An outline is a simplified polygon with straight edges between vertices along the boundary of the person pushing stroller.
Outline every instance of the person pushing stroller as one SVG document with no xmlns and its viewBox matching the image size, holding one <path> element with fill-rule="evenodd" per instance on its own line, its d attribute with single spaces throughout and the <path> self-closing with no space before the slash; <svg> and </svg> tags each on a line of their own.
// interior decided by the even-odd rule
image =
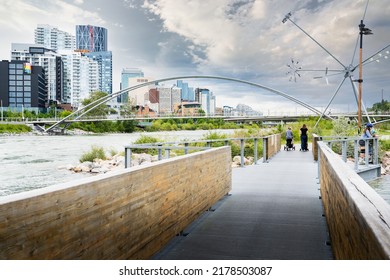
<svg viewBox="0 0 390 280">
<path fill-rule="evenodd" d="M 288 127 L 288 130 L 286 132 L 286 144 L 284 148 L 284 150 L 285 150 L 289 151 L 287 150 L 291 149 L 295 150 L 295 146 L 293 144 L 293 134 L 291 128 L 292 127 Z"/>
</svg>

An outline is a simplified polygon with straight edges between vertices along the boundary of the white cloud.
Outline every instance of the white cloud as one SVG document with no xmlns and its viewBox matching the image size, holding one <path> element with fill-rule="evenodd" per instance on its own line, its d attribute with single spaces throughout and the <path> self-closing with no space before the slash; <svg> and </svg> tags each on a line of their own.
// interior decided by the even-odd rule
<svg viewBox="0 0 390 280">
<path fill-rule="evenodd" d="M 194 61 L 198 66 L 198 71 L 209 74 L 223 73 L 239 77 L 247 77 L 266 84 L 279 87 L 287 92 L 298 95 L 307 102 L 314 97 L 312 93 L 320 90 L 324 93 L 315 95 L 319 103 L 326 104 L 343 77 L 329 77 L 330 85 L 326 85 L 325 79 L 313 79 L 313 76 L 325 75 L 325 69 L 343 69 L 343 67 L 322 48 L 289 21 L 282 25 L 282 20 L 287 13 L 292 11 L 291 19 L 309 34 L 347 68 L 351 62 L 358 36 L 358 25 L 363 15 L 366 1 L 322 1 L 313 6 L 313 1 L 307 0 L 298 2 L 277 0 L 272 2 L 261 0 L 235 1 L 231 0 L 193 1 L 180 2 L 173 0 L 146 1 L 144 7 L 161 19 L 166 31 L 178 34 L 196 46 L 200 46 L 204 52 L 205 58 L 201 59 L 190 51 Z M 375 27 L 375 41 L 366 36 L 364 52 L 367 56 L 390 42 L 390 37 L 384 26 L 389 28 L 390 22 L 388 16 L 390 8 L 379 1 L 371 1 L 365 20 L 366 24 Z M 324 70 L 316 74 L 303 72 L 297 84 L 289 83 L 285 74 L 288 70 L 286 65 L 292 57 L 299 61 L 304 69 Z M 340 103 L 349 102 L 353 94 L 350 82 L 346 81 L 348 96 L 340 99 Z M 383 68 L 381 73 L 371 68 L 371 74 L 377 73 L 383 76 Z M 358 62 L 355 54 L 354 65 Z M 338 93 L 341 97 L 346 93 Z"/>
<path fill-rule="evenodd" d="M 114 89 L 119 87 L 119 77 L 121 68 L 130 67 L 142 68 L 147 76 L 158 78 L 193 74 L 216 75 L 245 79 L 278 89 L 310 103 L 325 106 L 341 81 L 339 76 L 330 76 L 328 86 L 324 79 L 313 79 L 313 77 L 323 75 L 326 69 L 342 68 L 337 62 L 291 22 L 281 23 L 284 16 L 291 11 L 291 19 L 312 36 L 346 66 L 350 65 L 358 36 L 358 26 L 363 15 L 367 0 L 328 0 L 318 1 L 306 0 L 296 1 L 274 0 L 215 0 L 211 1 L 195 0 L 130 0 L 116 1 L 94 0 L 92 6 L 91 1 L 75 0 L 34 1 L 28 0 L 3 0 L 0 9 L 0 31 L 2 35 L 0 42 L 0 59 L 8 59 L 11 42 L 34 42 L 34 29 L 38 23 L 47 23 L 74 34 L 76 24 L 89 24 L 103 26 L 109 29 L 109 48 L 113 51 Z M 373 30 L 374 35 L 364 37 L 363 57 L 366 57 L 390 43 L 390 36 L 388 31 L 390 27 L 390 5 L 384 5 L 382 1 L 370 1 L 365 20 L 366 25 Z M 369 98 L 368 103 L 372 104 L 384 88 L 385 98 L 390 99 L 385 93 L 390 92 L 389 75 L 390 61 L 379 63 L 371 63 L 364 68 L 364 97 Z M 209 86 L 219 99 L 233 102 L 239 96 L 240 101 L 248 100 L 257 106 L 275 97 L 269 94 L 259 99 L 258 91 L 251 88 L 229 85 L 230 91 L 216 83 L 194 85 Z M 287 64 L 292 58 L 298 60 L 303 69 L 322 69 L 321 73 L 302 72 L 296 83 L 289 81 Z M 350 82 L 343 86 L 335 100 L 341 107 L 354 100 Z M 267 102 L 267 111 L 272 105 L 278 108 L 277 101 Z M 356 53 L 353 65 L 358 62 Z M 287 102 L 287 107 L 296 105 Z M 253 93 L 257 98 L 250 99 Z M 285 102 L 279 96 L 278 101 Z"/>
</svg>

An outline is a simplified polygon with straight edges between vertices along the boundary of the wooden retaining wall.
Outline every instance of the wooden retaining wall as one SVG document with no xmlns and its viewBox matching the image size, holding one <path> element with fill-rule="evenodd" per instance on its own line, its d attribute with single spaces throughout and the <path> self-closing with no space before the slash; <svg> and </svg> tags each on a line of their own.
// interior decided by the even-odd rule
<svg viewBox="0 0 390 280">
<path fill-rule="evenodd" d="M 338 156 L 333 153 L 325 143 L 318 142 L 321 151 L 319 160 L 320 166 L 320 175 L 321 195 L 323 203 L 331 240 L 332 249 L 336 259 L 390 259 L 390 205 L 385 201 L 357 174 Z"/>
<path fill-rule="evenodd" d="M 219 148 L 157 162 L 148 166 L 140 166 L 41 189 L 33 191 L 0 198 L 0 259 L 147 259 L 165 245 L 168 241 L 231 190 L 232 183 L 231 174 L 231 154 L 230 147 Z"/>
<path fill-rule="evenodd" d="M 266 159 L 268 159 L 270 158 L 280 151 L 281 147 L 281 134 L 273 134 L 275 135 L 271 135 L 264 138 L 264 141 L 266 141 Z"/>
<path fill-rule="evenodd" d="M 319 136 L 315 134 L 312 134 L 312 152 L 314 161 L 318 161 L 318 141 L 321 141 L 322 138 Z"/>
</svg>

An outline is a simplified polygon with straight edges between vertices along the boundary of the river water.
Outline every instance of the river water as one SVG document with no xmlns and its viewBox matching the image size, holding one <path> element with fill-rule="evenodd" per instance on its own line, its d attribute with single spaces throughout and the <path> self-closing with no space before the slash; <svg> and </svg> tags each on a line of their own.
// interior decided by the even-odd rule
<svg viewBox="0 0 390 280">
<path fill-rule="evenodd" d="M 36 136 L 28 135 L 0 136 L 0 196 L 4 196 L 12 194 L 48 186 L 80 178 L 84 178 L 89 175 L 78 173 L 73 173 L 63 168 L 58 168 L 69 164 L 76 165 L 79 161 L 81 155 L 89 151 L 93 145 L 102 147 L 106 150 L 114 150 L 118 152 L 124 151 L 124 146 L 132 143 L 143 135 L 151 136 L 166 141 L 196 140 L 202 138 L 208 131 L 197 130 L 195 131 L 157 132 L 145 133 L 117 134 L 91 135 L 53 136 Z M 225 133 L 232 132 L 232 130 L 226 130 Z"/>
<path fill-rule="evenodd" d="M 12 194 L 48 186 L 92 175 L 77 173 L 73 173 L 61 167 L 69 164 L 74 165 L 78 163 L 81 155 L 90 150 L 93 145 L 104 147 L 107 150 L 112 149 L 119 152 L 124 151 L 124 146 L 132 143 L 142 135 L 152 136 L 165 141 L 198 140 L 210 131 L 197 130 L 197 131 L 152 132 L 148 133 L 116 134 L 92 135 L 56 136 L 33 136 L 29 135 L 9 136 L 0 136 L 0 196 L 4 196 Z M 390 202 L 390 176 L 388 175 L 369 183 L 389 204 Z M 232 130 L 217 130 L 221 132 L 228 134 L 232 133 Z"/>
</svg>

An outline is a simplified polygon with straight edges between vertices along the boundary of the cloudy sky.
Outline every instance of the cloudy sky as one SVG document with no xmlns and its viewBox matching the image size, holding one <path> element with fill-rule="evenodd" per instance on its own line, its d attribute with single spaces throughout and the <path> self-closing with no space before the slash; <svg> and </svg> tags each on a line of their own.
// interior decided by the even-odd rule
<svg viewBox="0 0 390 280">
<path fill-rule="evenodd" d="M 10 59 L 11 43 L 34 43 L 34 28 L 39 24 L 49 24 L 74 34 L 76 24 L 90 24 L 108 28 L 108 47 L 113 53 L 113 66 L 114 90 L 119 90 L 120 72 L 126 67 L 143 69 L 146 77 L 158 79 L 186 75 L 214 75 L 246 80 L 279 90 L 319 109 L 325 109 L 345 75 L 332 70 L 342 70 L 359 64 L 358 28 L 361 18 L 374 34 L 363 38 L 363 60 L 390 44 L 390 0 L 370 0 L 366 11 L 367 0 L 302 0 L 298 1 L 276 0 L 69 0 L 0 0 L 0 59 Z M 193 79 L 186 81 L 193 87 L 208 87 L 217 97 L 217 106 L 246 104 L 265 113 L 288 112 L 307 112 L 304 108 L 280 96 L 261 89 L 238 83 Z M 375 57 L 374 61 L 363 66 L 363 101 L 369 106 L 383 98 L 390 101 L 390 57 L 388 48 Z M 331 111 L 356 111 L 357 106 L 351 83 L 348 77 L 341 87 L 330 106 Z M 282 23 L 283 18 L 291 11 L 291 20 L 321 44 L 322 48 L 291 22 Z M 353 79 L 358 79 L 359 71 L 356 67 Z M 302 70 L 321 70 L 295 72 L 300 66 Z M 327 72 L 327 79 L 314 77 L 324 77 Z"/>
</svg>

